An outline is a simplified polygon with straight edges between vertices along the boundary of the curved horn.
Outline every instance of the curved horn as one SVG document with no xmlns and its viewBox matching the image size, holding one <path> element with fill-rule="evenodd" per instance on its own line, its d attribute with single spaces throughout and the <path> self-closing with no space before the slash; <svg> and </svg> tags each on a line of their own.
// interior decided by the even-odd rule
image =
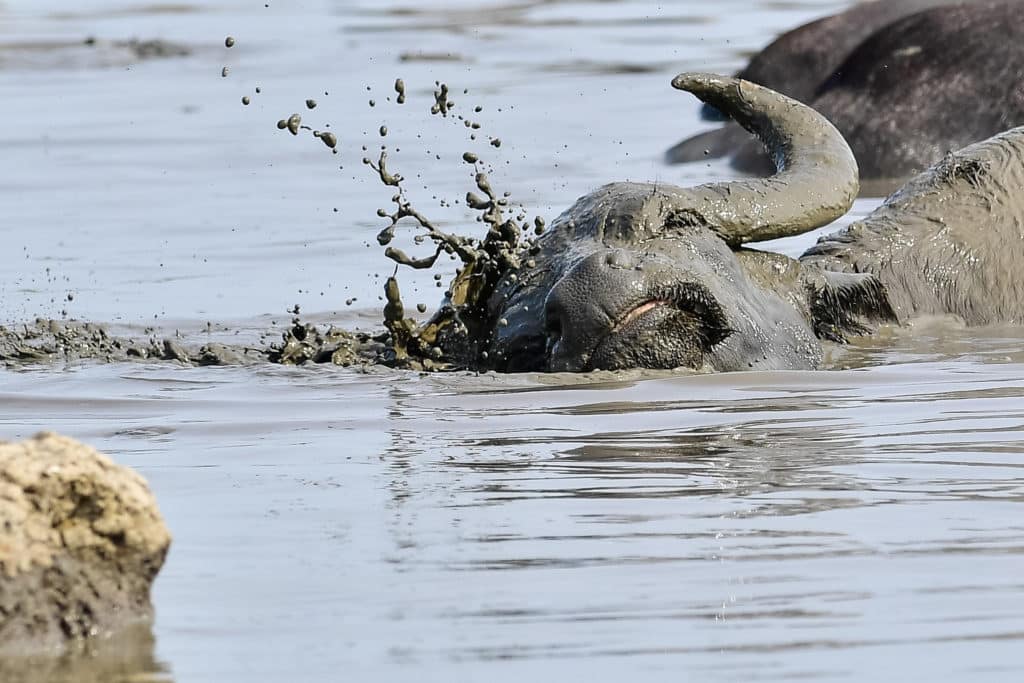
<svg viewBox="0 0 1024 683">
<path fill-rule="evenodd" d="M 690 92 L 727 114 L 762 141 L 776 165 L 777 173 L 772 177 L 701 185 L 684 191 L 696 203 L 686 209 L 697 214 L 731 246 L 794 235 L 828 224 L 848 211 L 859 190 L 858 168 L 852 152 L 842 136 L 829 121 L 809 107 L 773 91 L 741 79 L 701 73 L 682 73 L 672 80 L 673 87 Z"/>
</svg>

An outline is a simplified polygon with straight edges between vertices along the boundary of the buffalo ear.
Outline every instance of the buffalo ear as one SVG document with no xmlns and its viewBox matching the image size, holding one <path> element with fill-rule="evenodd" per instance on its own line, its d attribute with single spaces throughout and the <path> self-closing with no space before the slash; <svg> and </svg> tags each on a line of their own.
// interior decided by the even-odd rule
<svg viewBox="0 0 1024 683">
<path fill-rule="evenodd" d="M 847 343 L 847 336 L 863 335 L 873 331 L 881 324 L 897 320 L 884 287 L 877 277 L 871 274 L 820 271 L 821 278 L 809 283 L 809 304 L 814 331 L 817 337 L 839 343 Z"/>
</svg>

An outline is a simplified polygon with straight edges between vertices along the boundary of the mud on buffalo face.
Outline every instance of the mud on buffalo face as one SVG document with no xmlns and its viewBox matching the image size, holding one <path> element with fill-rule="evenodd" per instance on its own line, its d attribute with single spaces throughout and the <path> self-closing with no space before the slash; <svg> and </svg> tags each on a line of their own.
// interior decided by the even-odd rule
<svg viewBox="0 0 1024 683">
<path fill-rule="evenodd" d="M 747 274 L 752 265 L 758 273 L 764 270 L 763 259 L 773 259 L 773 271 L 787 270 L 782 258 L 731 249 L 719 235 L 702 225 L 694 225 L 691 215 L 679 211 L 674 190 L 650 185 L 612 183 L 581 199 L 557 220 L 540 242 L 534 265 L 505 280 L 491 301 L 494 319 L 504 320 L 496 329 L 488 353 L 496 369 L 510 371 L 581 371 L 604 369 L 684 367 L 716 371 L 778 367 L 813 367 L 819 354 L 810 326 L 794 305 Z M 780 287 L 786 273 L 777 271 Z"/>
</svg>

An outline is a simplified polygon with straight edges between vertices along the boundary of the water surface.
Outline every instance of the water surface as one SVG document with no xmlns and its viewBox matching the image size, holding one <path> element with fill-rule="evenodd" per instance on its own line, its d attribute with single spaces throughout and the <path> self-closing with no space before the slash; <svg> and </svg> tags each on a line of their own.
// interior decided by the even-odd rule
<svg viewBox="0 0 1024 683">
<path fill-rule="evenodd" d="M 938 324 L 873 340 L 834 357 L 835 370 L 691 376 L 671 372 L 553 376 L 438 375 L 331 368 L 186 368 L 171 364 L 49 366 L 0 372 L 0 437 L 17 439 L 50 428 L 87 441 L 148 477 L 176 539 L 155 588 L 157 678 L 174 681 L 623 679 L 678 680 L 1018 680 L 1024 608 L 1021 453 L 1024 448 L 1024 357 L 1019 330 L 964 331 Z M 359 162 L 384 122 L 393 159 L 421 203 L 453 229 L 471 229 L 463 209 L 438 206 L 471 188 L 462 152 L 473 148 L 495 166 L 494 185 L 549 219 L 596 184 L 625 179 L 688 183 L 731 176 L 725 164 L 668 168 L 659 157 L 668 145 L 701 129 L 696 102 L 667 84 L 682 69 L 733 70 L 778 31 L 838 8 L 837 2 L 292 2 L 233 0 L 169 4 L 92 0 L 71 6 L 16 0 L 0 8 L 0 104 L 8 124 L 0 134 L 5 247 L 0 256 L 0 314 L 7 323 L 61 315 L 201 335 L 208 320 L 246 340 L 287 321 L 295 303 L 314 319 L 372 329 L 388 264 L 375 243 L 377 209 L 391 197 Z M 140 61 L 76 45 L 88 35 L 107 40 L 160 38 L 190 46 L 191 57 Z M 481 137 L 428 113 L 435 79 L 450 83 L 463 111 L 480 104 Z M 299 110 L 312 125 L 332 124 L 342 152 L 276 130 L 275 121 Z M 440 296 L 429 274 L 402 274 L 409 300 L 433 304 Z M 408 83 L 409 103 L 388 102 L 396 76 Z M 775 245 L 793 255 L 813 241 L 812 234 Z M 877 202 L 862 199 L 853 213 L 861 216 Z"/>
</svg>

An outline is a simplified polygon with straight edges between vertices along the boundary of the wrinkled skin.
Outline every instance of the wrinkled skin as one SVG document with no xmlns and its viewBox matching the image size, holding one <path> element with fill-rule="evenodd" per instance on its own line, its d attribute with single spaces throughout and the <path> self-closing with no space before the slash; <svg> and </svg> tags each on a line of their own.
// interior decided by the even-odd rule
<svg viewBox="0 0 1024 683">
<path fill-rule="evenodd" d="M 911 182 L 866 219 L 822 240 L 798 259 L 745 248 L 743 243 L 799 233 L 827 223 L 848 209 L 857 191 L 857 166 L 838 132 L 812 110 L 769 90 L 722 76 L 683 74 L 673 83 L 728 113 L 761 138 L 779 167 L 773 178 L 682 188 L 667 185 L 611 183 L 580 199 L 553 223 L 521 267 L 505 273 L 487 305 L 492 326 L 482 343 L 481 366 L 503 371 L 580 371 L 642 367 L 725 371 L 755 369 L 809 369 L 821 366 L 821 340 L 844 342 L 849 336 L 869 333 L 882 323 L 905 323 L 919 315 L 950 314 L 970 324 L 1024 323 L 1024 286 L 1018 275 L 1024 256 L 1024 128 L 1014 129 L 950 156 Z"/>
<path fill-rule="evenodd" d="M 880 26 L 852 49 L 821 39 L 814 44 L 832 49 L 831 58 L 819 61 L 835 65 L 829 72 L 800 68 L 793 70 L 787 82 L 782 65 L 807 58 L 805 41 L 822 22 L 857 24 L 855 14 L 885 20 L 904 4 L 878 1 L 795 30 L 753 59 L 743 73 L 808 103 L 836 125 L 853 149 L 869 194 L 890 189 L 940 159 L 946 153 L 1024 122 L 1024 90 L 1021 86 L 1024 69 L 1024 14 L 1021 0 L 988 1 L 938 7 L 905 16 Z M 669 162 L 683 162 L 733 154 L 733 166 L 748 173 L 765 173 L 771 168 L 758 143 L 732 123 L 682 142 L 667 152 Z M 811 77 L 818 80 L 812 88 L 807 85 Z"/>
</svg>

